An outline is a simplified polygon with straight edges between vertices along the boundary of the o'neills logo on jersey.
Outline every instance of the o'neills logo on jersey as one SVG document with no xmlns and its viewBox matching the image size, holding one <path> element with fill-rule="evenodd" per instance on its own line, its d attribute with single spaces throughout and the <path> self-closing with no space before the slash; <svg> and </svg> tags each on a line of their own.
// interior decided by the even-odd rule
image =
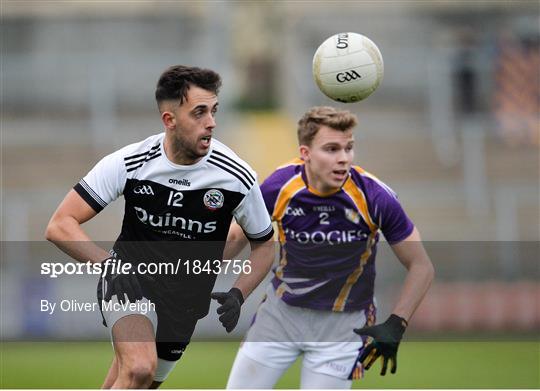
<svg viewBox="0 0 540 391">
<path fill-rule="evenodd" d="M 139 207 L 134 207 L 137 217 L 142 223 L 155 227 L 161 227 L 165 228 L 174 227 L 193 232 L 202 233 L 210 233 L 215 231 L 217 227 L 216 228 L 217 221 L 203 222 L 176 216 L 174 216 L 170 213 L 166 213 L 165 215 L 154 215 Z"/>
<path fill-rule="evenodd" d="M 185 179 L 169 179 L 169 183 L 183 186 L 190 187 L 191 186 L 191 182 L 189 180 Z"/>
<path fill-rule="evenodd" d="M 207 208 L 211 210 L 215 210 L 220 208 L 223 206 L 224 202 L 224 195 L 219 190 L 215 189 L 211 189 L 204 194 L 203 200 L 204 204 Z"/>
</svg>

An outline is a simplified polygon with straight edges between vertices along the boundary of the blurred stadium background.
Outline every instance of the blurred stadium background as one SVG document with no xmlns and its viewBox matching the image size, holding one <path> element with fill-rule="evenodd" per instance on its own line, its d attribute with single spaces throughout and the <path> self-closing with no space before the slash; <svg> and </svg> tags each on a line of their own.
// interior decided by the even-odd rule
<svg viewBox="0 0 540 391">
<path fill-rule="evenodd" d="M 437 270 L 436 281 L 414 318 L 400 354 L 400 370 L 396 376 L 384 379 L 371 372 L 359 387 L 476 388 L 540 388 L 539 144 L 540 136 L 540 14 L 538 1 L 232 2 L 71 2 L 6 0 L 2 1 L 1 106 L 2 220 L 0 388 L 98 388 L 113 354 L 107 342 L 84 343 L 75 341 L 106 341 L 107 334 L 95 312 L 78 317 L 61 314 L 52 320 L 38 310 L 40 297 L 93 299 L 95 282 L 62 278 L 50 280 L 34 271 L 43 259 L 24 253 L 25 243 L 41 241 L 47 221 L 67 191 L 105 154 L 162 130 L 153 95 L 158 76 L 167 66 L 179 63 L 213 68 L 224 78 L 216 135 L 256 169 L 261 180 L 280 164 L 296 155 L 295 121 L 310 105 L 337 104 L 322 96 L 311 79 L 311 59 L 316 48 L 328 35 L 349 30 L 367 35 L 378 44 L 385 61 L 385 77 L 379 89 L 365 102 L 343 106 L 359 115 L 360 123 L 356 132 L 356 162 L 392 186 L 422 234 Z M 238 344 L 262 295 L 261 289 L 248 300 L 239 326 L 228 343 L 213 312 L 199 324 L 194 342 L 166 387 L 223 387 Z M 387 316 L 404 273 L 389 252 L 384 250 L 378 260 L 378 292 L 380 318 Z M 117 201 L 86 226 L 93 239 L 114 241 L 120 227 L 123 203 Z M 278 385 L 298 388 L 297 367 Z M 217 286 L 227 286 L 231 281 L 222 277 Z"/>
</svg>

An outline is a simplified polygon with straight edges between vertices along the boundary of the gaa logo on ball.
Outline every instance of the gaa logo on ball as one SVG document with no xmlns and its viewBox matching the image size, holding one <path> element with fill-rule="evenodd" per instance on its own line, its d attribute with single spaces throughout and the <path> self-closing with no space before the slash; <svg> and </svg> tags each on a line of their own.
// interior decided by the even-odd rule
<svg viewBox="0 0 540 391">
<path fill-rule="evenodd" d="M 345 103 L 360 101 L 372 94 L 378 87 L 383 77 L 384 69 L 382 56 L 375 43 L 368 38 L 358 33 L 340 33 L 329 38 L 320 45 L 313 58 L 313 77 L 318 87 L 325 95 L 334 100 Z"/>
</svg>

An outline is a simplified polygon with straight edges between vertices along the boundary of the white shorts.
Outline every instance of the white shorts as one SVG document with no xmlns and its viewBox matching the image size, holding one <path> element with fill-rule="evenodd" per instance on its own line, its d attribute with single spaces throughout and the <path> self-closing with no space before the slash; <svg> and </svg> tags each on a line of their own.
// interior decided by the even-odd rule
<svg viewBox="0 0 540 391">
<path fill-rule="evenodd" d="M 130 315 L 142 315 L 149 319 L 152 324 L 154 333 L 154 338 L 156 337 L 158 321 L 158 316 L 150 301 L 144 297 L 140 300 L 136 300 L 135 305 L 130 305 L 123 308 L 119 302 L 116 295 L 113 295 L 109 303 L 102 302 L 102 313 L 110 334 L 112 346 L 114 350 L 114 344 L 112 338 L 112 330 L 115 323 L 124 317 Z M 175 368 L 177 361 L 169 361 L 158 357 L 156 371 L 154 375 L 154 380 L 160 382 L 165 381 L 171 371 Z"/>
<path fill-rule="evenodd" d="M 115 323 L 122 318 L 129 315 L 142 315 L 149 319 L 153 326 L 154 336 L 156 335 L 158 322 L 158 317 L 153 304 L 145 296 L 140 300 L 138 300 L 134 303 L 130 303 L 126 298 L 126 302 L 130 305 L 126 305 L 124 309 L 114 294 L 109 302 L 102 302 L 101 309 L 102 313 L 110 334 L 112 338 L 112 329 Z"/>
<path fill-rule="evenodd" d="M 312 371 L 344 379 L 361 378 L 361 367 L 358 362 L 363 344 L 361 337 L 353 332 L 354 328 L 364 327 L 366 320 L 366 315 L 364 311 L 347 312 L 337 312 L 316 310 L 292 306 L 285 303 L 275 295 L 274 288 L 270 285 L 267 291 L 267 298 L 259 307 L 252 325 L 240 349 L 249 358 L 267 366 L 280 369 L 292 365 L 300 354 L 304 353 L 304 361 L 303 365 Z"/>
</svg>

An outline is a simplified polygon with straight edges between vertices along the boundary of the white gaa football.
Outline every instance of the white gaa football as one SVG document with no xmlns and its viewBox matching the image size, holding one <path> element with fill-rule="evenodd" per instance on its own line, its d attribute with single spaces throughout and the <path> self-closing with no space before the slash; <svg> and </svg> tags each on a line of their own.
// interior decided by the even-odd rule
<svg viewBox="0 0 540 391">
<path fill-rule="evenodd" d="M 313 77 L 320 90 L 331 99 L 344 103 L 355 102 L 365 99 L 377 89 L 383 77 L 384 69 L 382 56 L 376 44 L 368 38 L 360 34 L 350 32 L 333 35 L 322 43 L 317 50 L 313 59 Z"/>
</svg>

